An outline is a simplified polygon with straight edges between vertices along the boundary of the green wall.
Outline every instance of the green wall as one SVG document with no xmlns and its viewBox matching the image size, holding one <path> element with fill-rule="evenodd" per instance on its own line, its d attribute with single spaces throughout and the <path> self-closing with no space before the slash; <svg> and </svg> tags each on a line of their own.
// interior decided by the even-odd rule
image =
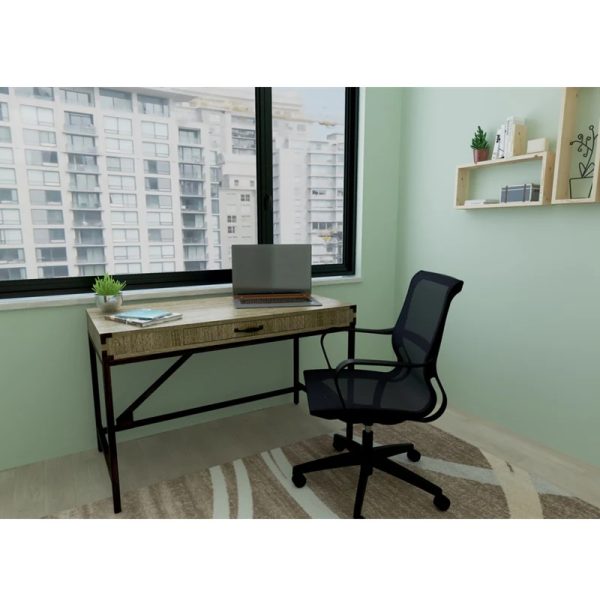
<svg viewBox="0 0 600 600">
<path fill-rule="evenodd" d="M 450 405 L 499 423 L 521 435 L 596 465 L 600 465 L 599 434 L 600 424 L 600 207 L 583 205 L 460 211 L 453 209 L 456 165 L 472 162 L 469 146 L 472 133 L 478 124 L 492 136 L 501 122 L 510 115 L 526 117 L 529 138 L 548 137 L 555 150 L 562 95 L 561 89 L 460 88 L 403 90 L 402 113 L 401 197 L 397 240 L 398 270 L 397 303 L 402 300 L 411 275 L 420 268 L 449 273 L 466 281 L 464 289 L 453 304 L 441 353 L 440 374 L 448 389 Z M 506 183 L 520 183 L 523 175 L 505 168 Z M 490 182 L 479 182 L 483 190 Z"/>
<path fill-rule="evenodd" d="M 2 383 L 0 401 L 0 470 L 95 447 L 84 310 L 84 305 L 53 308 L 0 311 L 0 364 Z M 366 326 L 388 326 L 395 314 L 394 247 L 398 217 L 400 145 L 401 91 L 397 89 L 369 89 L 366 93 L 364 142 L 364 197 L 362 255 L 362 282 L 318 288 L 317 293 L 358 303 L 359 323 Z M 245 349 L 241 348 L 194 356 L 137 414 L 144 416 L 157 411 L 174 410 L 206 402 L 213 402 L 288 385 L 291 377 L 291 341 Z M 156 362 L 116 367 L 114 377 L 117 409 L 127 406 L 171 361 Z M 122 434 L 119 439 L 143 435 L 289 400 L 273 399 L 252 405 L 165 423 Z M 316 339 L 301 342 L 302 366 L 323 365 Z M 339 333 L 331 343 L 333 354 L 341 359 L 345 341 Z M 376 348 L 374 340 L 360 340 L 358 351 L 369 355 Z"/>
</svg>

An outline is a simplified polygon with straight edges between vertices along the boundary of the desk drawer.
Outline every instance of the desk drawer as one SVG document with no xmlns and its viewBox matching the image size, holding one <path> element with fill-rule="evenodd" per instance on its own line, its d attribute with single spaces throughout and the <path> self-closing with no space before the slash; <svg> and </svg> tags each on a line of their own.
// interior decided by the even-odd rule
<svg viewBox="0 0 600 600">
<path fill-rule="evenodd" d="M 354 312 L 350 306 L 336 308 L 303 312 L 243 320 L 227 321 L 219 323 L 162 327 L 141 330 L 124 334 L 116 333 L 106 340 L 106 351 L 115 360 L 205 346 L 217 346 L 247 339 L 274 338 L 291 334 L 322 330 L 337 327 L 346 327 L 354 321 Z"/>
</svg>

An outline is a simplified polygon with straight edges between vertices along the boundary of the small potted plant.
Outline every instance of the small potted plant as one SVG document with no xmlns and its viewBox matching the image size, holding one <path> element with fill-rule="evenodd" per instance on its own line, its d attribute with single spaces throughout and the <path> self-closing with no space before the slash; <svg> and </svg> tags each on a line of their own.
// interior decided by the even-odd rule
<svg viewBox="0 0 600 600">
<path fill-rule="evenodd" d="M 474 162 L 477 163 L 481 161 L 485 161 L 489 159 L 489 144 L 486 138 L 487 133 L 483 131 L 479 125 L 471 142 L 471 147 L 473 151 Z"/>
<path fill-rule="evenodd" d="M 96 305 L 105 313 L 112 313 L 117 311 L 121 306 L 123 302 L 122 290 L 126 287 L 126 283 L 116 280 L 109 274 L 104 274 L 104 277 L 97 277 L 92 287 L 92 289 L 96 295 Z"/>
<path fill-rule="evenodd" d="M 595 131 L 594 125 L 590 125 L 588 128 L 590 135 L 578 134 L 577 139 L 569 142 L 570 146 L 575 146 L 578 153 L 581 153 L 582 161 L 578 162 L 579 177 L 571 177 L 569 180 L 570 199 L 590 198 L 591 192 L 595 165 L 594 162 L 594 155 L 595 147 L 598 135 Z"/>
</svg>

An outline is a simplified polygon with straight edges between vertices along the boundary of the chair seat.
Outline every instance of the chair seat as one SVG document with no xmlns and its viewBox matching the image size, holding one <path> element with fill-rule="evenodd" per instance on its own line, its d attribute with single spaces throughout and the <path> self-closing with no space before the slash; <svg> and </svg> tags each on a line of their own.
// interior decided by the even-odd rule
<svg viewBox="0 0 600 600">
<path fill-rule="evenodd" d="M 435 394 L 423 378 L 419 370 L 414 370 L 409 376 L 383 379 L 381 371 L 358 370 L 340 374 L 338 381 L 346 406 L 341 403 L 332 371 L 328 369 L 306 370 L 304 374 L 310 414 L 327 419 L 339 419 L 347 423 L 382 424 L 396 424 L 408 419 L 413 420 L 423 417 L 430 413 L 436 401 Z"/>
</svg>

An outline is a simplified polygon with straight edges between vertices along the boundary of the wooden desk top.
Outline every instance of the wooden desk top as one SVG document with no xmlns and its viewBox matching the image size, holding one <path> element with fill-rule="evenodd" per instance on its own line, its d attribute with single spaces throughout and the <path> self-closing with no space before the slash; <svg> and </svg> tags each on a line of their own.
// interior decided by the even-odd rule
<svg viewBox="0 0 600 600">
<path fill-rule="evenodd" d="M 181 313 L 182 319 L 143 328 L 108 320 L 98 308 L 87 309 L 88 332 L 97 351 L 102 355 L 106 354 L 112 361 L 207 346 L 215 346 L 249 338 L 258 339 L 321 330 L 334 327 L 348 327 L 355 319 L 355 305 L 319 296 L 314 296 L 323 306 L 235 309 L 232 296 L 208 297 L 156 303 L 137 303 L 123 306 L 122 310 L 126 310 L 151 306 L 163 310 Z M 259 331 L 245 332 L 238 329 L 261 326 Z"/>
</svg>

